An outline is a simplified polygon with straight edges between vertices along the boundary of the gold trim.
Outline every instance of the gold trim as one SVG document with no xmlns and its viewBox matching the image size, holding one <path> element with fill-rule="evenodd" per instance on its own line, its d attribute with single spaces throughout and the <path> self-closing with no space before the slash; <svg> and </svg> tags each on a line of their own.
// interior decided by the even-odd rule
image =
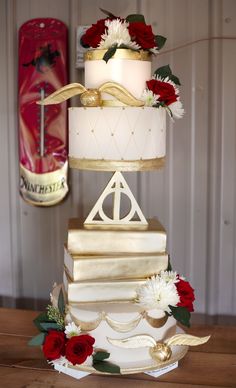
<svg viewBox="0 0 236 388">
<path fill-rule="evenodd" d="M 140 50 L 141 51 L 136 51 L 128 49 L 122 49 L 118 48 L 112 58 L 124 59 L 133 60 L 151 61 L 152 60 L 151 55 L 148 51 Z M 94 50 L 88 50 L 84 55 L 84 61 L 98 60 L 102 60 L 104 56 L 107 51 L 106 49 L 96 49 Z"/>
<path fill-rule="evenodd" d="M 82 331 L 90 331 L 94 330 L 99 326 L 103 319 L 102 313 L 99 314 L 97 319 L 93 321 L 87 321 L 87 322 L 77 319 L 71 311 L 70 307 L 68 305 L 68 312 L 74 323 L 75 321 L 76 325 L 79 325 Z"/>
<path fill-rule="evenodd" d="M 151 326 L 155 328 L 159 328 L 163 326 L 164 326 L 168 319 L 168 315 L 166 313 L 164 317 L 158 318 L 154 318 L 150 316 L 149 316 L 147 312 L 144 312 L 143 315 L 146 320 Z"/>
<path fill-rule="evenodd" d="M 73 157 L 69 157 L 69 164 L 70 168 L 75 168 L 81 170 L 105 171 L 149 171 L 159 169 L 163 167 L 165 163 L 165 157 L 160 158 L 133 160 L 116 160 L 94 159 L 87 159 L 83 158 L 83 159 Z"/>
</svg>

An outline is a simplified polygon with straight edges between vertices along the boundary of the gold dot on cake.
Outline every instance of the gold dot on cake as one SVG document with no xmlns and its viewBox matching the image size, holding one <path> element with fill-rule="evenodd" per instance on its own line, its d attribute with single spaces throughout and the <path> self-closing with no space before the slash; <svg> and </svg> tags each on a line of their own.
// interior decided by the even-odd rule
<svg viewBox="0 0 236 388">
<path fill-rule="evenodd" d="M 114 133 L 111 133 L 111 136 L 114 136 Z"/>
<path fill-rule="evenodd" d="M 134 131 L 132 131 L 131 134 L 134 135 Z"/>
<path fill-rule="evenodd" d="M 148 131 L 151 132 L 151 129 L 149 127 Z"/>
<path fill-rule="evenodd" d="M 94 129 L 92 129 L 91 132 L 94 133 Z"/>
</svg>

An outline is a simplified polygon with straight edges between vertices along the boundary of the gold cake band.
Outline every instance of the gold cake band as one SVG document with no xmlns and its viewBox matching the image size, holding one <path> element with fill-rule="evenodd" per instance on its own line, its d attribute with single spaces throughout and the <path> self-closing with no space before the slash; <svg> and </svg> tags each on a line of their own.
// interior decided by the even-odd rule
<svg viewBox="0 0 236 388">
<path fill-rule="evenodd" d="M 77 158 L 73 157 L 69 157 L 69 164 L 71 168 L 75 168 L 81 170 L 107 171 L 150 171 L 162 168 L 165 163 L 165 157 L 160 158 L 133 160 L 115 160 L 95 159 Z"/>
<path fill-rule="evenodd" d="M 151 54 L 147 51 L 142 50 L 136 51 L 129 49 L 122 49 L 118 48 L 112 58 L 121 59 L 138 60 L 147 61 L 151 61 Z M 97 49 L 93 50 L 88 50 L 84 55 L 84 59 L 85 61 L 98 60 L 102 60 L 104 56 L 107 51 L 106 49 Z"/>
</svg>

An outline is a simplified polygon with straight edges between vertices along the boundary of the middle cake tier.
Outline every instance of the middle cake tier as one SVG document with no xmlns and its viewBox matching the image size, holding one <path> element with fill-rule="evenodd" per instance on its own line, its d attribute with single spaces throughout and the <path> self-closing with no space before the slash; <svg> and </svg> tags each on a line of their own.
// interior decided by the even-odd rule
<svg viewBox="0 0 236 388">
<path fill-rule="evenodd" d="M 133 279 L 150 277 L 167 268 L 168 264 L 168 256 L 166 252 L 160 253 L 158 252 L 150 254 L 135 254 L 129 253 L 121 255 L 108 254 L 106 255 L 95 255 L 71 254 L 65 246 L 64 259 L 64 263 L 66 271 L 73 282 L 80 281 L 98 281 L 106 279 L 114 280 L 121 279 Z"/>
<path fill-rule="evenodd" d="M 164 159 L 166 152 L 166 111 L 162 108 L 121 106 L 123 107 L 81 107 L 69 109 L 69 157 L 70 167 L 80 169 L 110 171 L 140 171 L 150 170 L 161 168 L 164 164 Z"/>
</svg>

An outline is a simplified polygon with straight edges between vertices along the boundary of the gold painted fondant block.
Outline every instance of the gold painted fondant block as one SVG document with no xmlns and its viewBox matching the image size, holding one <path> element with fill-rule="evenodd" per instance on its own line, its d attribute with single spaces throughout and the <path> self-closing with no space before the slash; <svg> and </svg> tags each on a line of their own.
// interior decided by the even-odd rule
<svg viewBox="0 0 236 388">
<path fill-rule="evenodd" d="M 136 298 L 136 292 L 137 288 L 144 284 L 146 280 L 121 280 L 107 281 L 73 282 L 69 276 L 64 270 L 63 281 L 68 298 L 68 303 L 85 303 L 94 302 L 92 303 L 101 302 L 110 302 L 131 301 Z"/>
<path fill-rule="evenodd" d="M 73 281 L 78 281 L 110 279 L 131 279 L 146 278 L 158 273 L 162 270 L 166 269 L 168 265 L 168 256 L 166 253 L 160 254 L 161 253 L 149 254 L 136 254 L 112 255 L 86 255 L 70 254 L 65 246 L 64 263 L 68 273 Z"/>
<path fill-rule="evenodd" d="M 166 233 L 162 225 L 156 219 L 148 220 L 148 226 L 144 228 L 120 227 L 112 227 L 108 226 L 88 228 L 84 226 L 82 222 L 77 219 L 70 219 L 69 222 L 68 239 L 67 243 L 68 251 L 72 254 L 98 255 L 117 254 L 121 255 L 129 253 L 148 254 L 165 253 L 166 249 Z"/>
</svg>

